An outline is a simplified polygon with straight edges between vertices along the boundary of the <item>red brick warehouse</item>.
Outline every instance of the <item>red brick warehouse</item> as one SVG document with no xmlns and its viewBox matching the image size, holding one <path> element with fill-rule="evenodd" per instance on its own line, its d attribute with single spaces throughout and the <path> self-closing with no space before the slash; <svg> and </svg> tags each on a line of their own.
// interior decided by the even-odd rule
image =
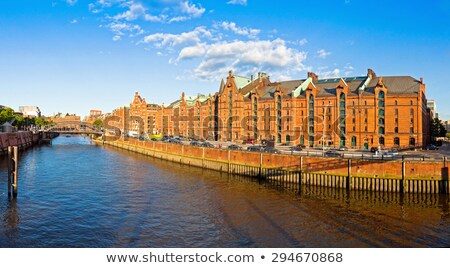
<svg viewBox="0 0 450 268">
<path fill-rule="evenodd" d="M 219 91 L 212 95 L 185 96 L 183 92 L 181 98 L 168 105 L 149 104 L 136 92 L 134 99 L 130 106 L 117 109 L 112 113 L 110 126 L 118 128 L 123 135 L 140 136 L 148 134 L 172 135 L 223 141 L 240 141 L 251 137 L 257 141 L 272 140 L 278 143 L 303 144 L 310 146 L 324 146 L 334 147 L 345 146 L 351 148 L 368 148 L 374 146 L 389 147 L 414 147 L 423 146 L 429 143 L 430 112 L 426 106 L 426 89 L 421 77 L 419 80 L 409 76 L 378 76 L 370 68 L 366 76 L 320 79 L 315 73 L 309 73 L 305 79 L 277 82 L 272 82 L 265 73 L 259 73 L 257 77 L 248 78 L 236 75 L 230 71 L 226 79 L 221 81 Z"/>
</svg>

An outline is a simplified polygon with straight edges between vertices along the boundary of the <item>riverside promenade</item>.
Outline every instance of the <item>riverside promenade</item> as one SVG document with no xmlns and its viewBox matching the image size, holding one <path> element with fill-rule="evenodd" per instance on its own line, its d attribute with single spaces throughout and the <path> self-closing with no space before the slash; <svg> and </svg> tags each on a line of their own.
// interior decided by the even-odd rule
<svg viewBox="0 0 450 268">
<path fill-rule="evenodd" d="M 355 160 L 336 158 L 313 157 L 229 150 L 223 149 L 207 148 L 176 144 L 130 139 L 125 140 L 121 138 L 116 140 L 96 141 L 97 144 L 103 144 L 157 158 L 192 166 L 224 172 L 236 175 L 252 177 L 264 180 L 279 182 L 283 186 L 296 188 L 309 185 L 359 190 L 387 192 L 418 193 L 435 193 L 448 194 L 450 190 L 448 179 L 448 164 L 445 158 L 441 161 L 399 160 Z"/>
</svg>

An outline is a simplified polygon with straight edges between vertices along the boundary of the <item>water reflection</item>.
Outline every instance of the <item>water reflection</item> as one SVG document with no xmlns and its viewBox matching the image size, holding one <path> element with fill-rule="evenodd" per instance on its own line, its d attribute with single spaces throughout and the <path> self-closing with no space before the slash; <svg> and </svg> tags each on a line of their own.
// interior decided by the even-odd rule
<svg viewBox="0 0 450 268">
<path fill-rule="evenodd" d="M 88 139 L 76 136 L 71 138 L 61 137 L 55 140 L 52 145 L 33 149 L 23 154 L 19 169 L 21 175 L 18 202 L 7 201 L 5 169 L 2 161 L 0 165 L 0 183 L 5 186 L 0 193 L 0 212 L 3 222 L 0 232 L 0 246 L 5 247 L 446 247 L 450 245 L 448 230 L 450 226 L 448 196 L 421 194 L 378 193 L 317 187 L 289 187 L 267 182 L 189 167 L 111 148 L 95 146 Z"/>
</svg>

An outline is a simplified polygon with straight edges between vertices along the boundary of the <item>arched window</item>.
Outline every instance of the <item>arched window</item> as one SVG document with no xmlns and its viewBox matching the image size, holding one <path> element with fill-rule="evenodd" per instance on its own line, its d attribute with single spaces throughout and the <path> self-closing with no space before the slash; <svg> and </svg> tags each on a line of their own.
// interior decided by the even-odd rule
<svg viewBox="0 0 450 268">
<path fill-rule="evenodd" d="M 291 135 L 286 135 L 286 144 L 289 145 L 291 137 L 289 136 Z"/>
<path fill-rule="evenodd" d="M 400 144 L 400 138 L 396 137 L 394 139 L 394 145 L 395 145 L 399 146 Z"/>
<path fill-rule="evenodd" d="M 396 107 L 398 105 L 398 101 L 396 99 L 394 104 L 395 104 Z"/>
<path fill-rule="evenodd" d="M 343 93 L 340 94 L 339 114 L 339 120 L 340 134 L 341 138 L 343 137 L 345 136 L 346 132 L 346 109 L 346 101 L 345 94 Z M 342 139 L 341 139 L 341 143 L 342 143 Z M 345 138 L 344 141 L 345 143 Z"/>
<path fill-rule="evenodd" d="M 253 136 L 255 140 L 257 140 L 258 134 L 257 123 L 258 125 L 258 101 L 256 97 L 254 98 L 253 109 Z"/>
<path fill-rule="evenodd" d="M 380 145 L 384 145 L 385 143 L 385 141 L 384 137 L 380 137 L 379 139 L 379 143 Z"/>
<path fill-rule="evenodd" d="M 281 123 L 282 111 L 281 95 L 278 95 L 277 98 L 277 129 L 278 135 L 281 135 L 282 125 Z M 281 142 L 281 137 L 280 140 L 279 142 Z"/>
<path fill-rule="evenodd" d="M 354 135 L 351 139 L 351 146 L 355 147 L 357 144 L 357 139 Z"/>
<path fill-rule="evenodd" d="M 308 117 L 308 132 L 309 136 L 308 141 L 309 139 L 309 145 L 312 146 L 314 145 L 314 97 L 312 94 L 309 96 L 308 109 L 309 107 L 308 112 L 309 112 Z"/>
<path fill-rule="evenodd" d="M 410 138 L 409 141 L 409 145 L 411 146 L 415 146 L 415 138 Z"/>
<path fill-rule="evenodd" d="M 380 126 L 381 125 L 384 125 L 385 121 L 384 122 L 384 118 L 379 118 L 378 122 Z"/>
<path fill-rule="evenodd" d="M 378 99 L 384 99 L 385 95 L 384 91 L 380 91 L 378 94 Z"/>
<path fill-rule="evenodd" d="M 385 134 L 385 130 L 384 127 L 379 127 L 379 133 L 380 135 L 384 135 Z"/>
<path fill-rule="evenodd" d="M 346 140 L 345 136 L 342 136 L 340 139 L 340 146 L 345 146 L 346 142 Z"/>
</svg>

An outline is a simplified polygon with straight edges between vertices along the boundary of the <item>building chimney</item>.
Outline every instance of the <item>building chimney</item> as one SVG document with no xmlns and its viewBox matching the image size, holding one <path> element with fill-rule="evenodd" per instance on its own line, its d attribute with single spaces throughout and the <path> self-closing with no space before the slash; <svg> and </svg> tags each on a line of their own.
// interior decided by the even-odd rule
<svg viewBox="0 0 450 268">
<path fill-rule="evenodd" d="M 369 67 L 367 76 L 371 78 L 375 78 L 376 76 L 375 72 L 371 69 Z"/>
<path fill-rule="evenodd" d="M 315 83 L 319 80 L 318 75 L 312 72 L 308 72 L 308 78 L 311 78 L 314 83 Z"/>
<path fill-rule="evenodd" d="M 420 83 L 423 84 L 423 79 L 424 78 L 420 77 Z"/>
</svg>

